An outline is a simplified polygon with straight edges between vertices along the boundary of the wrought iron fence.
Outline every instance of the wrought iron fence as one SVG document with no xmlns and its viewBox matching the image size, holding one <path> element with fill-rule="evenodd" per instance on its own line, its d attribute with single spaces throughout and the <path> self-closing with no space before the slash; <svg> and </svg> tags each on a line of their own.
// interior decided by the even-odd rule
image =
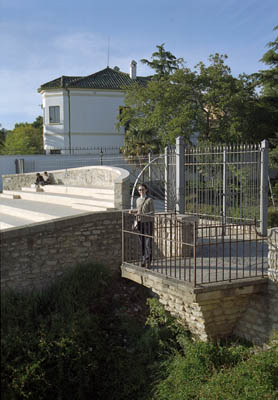
<svg viewBox="0 0 278 400">
<path fill-rule="evenodd" d="M 150 270 L 173 278 L 191 283 L 195 286 L 220 282 L 259 277 L 264 277 L 267 272 L 267 239 L 258 234 L 255 223 L 215 225 L 198 225 L 198 219 L 194 217 L 189 217 L 168 213 L 158 213 L 148 219 L 148 223 L 152 225 L 151 229 L 140 230 L 135 233 L 132 229 L 132 222 L 135 217 L 127 213 L 123 213 L 122 239 L 123 243 L 123 262 L 140 267 L 144 262 L 144 241 L 148 240 L 151 244 L 151 257 Z"/>
<path fill-rule="evenodd" d="M 248 145 L 236 146 L 232 146 L 214 147 L 205 149 L 199 148 L 189 148 L 185 150 L 185 208 L 186 212 L 195 215 L 202 216 L 207 220 L 217 221 L 222 224 L 229 223 L 252 221 L 256 218 L 259 222 L 260 217 L 261 175 L 262 162 L 261 151 L 262 153 L 261 145 Z"/>
</svg>

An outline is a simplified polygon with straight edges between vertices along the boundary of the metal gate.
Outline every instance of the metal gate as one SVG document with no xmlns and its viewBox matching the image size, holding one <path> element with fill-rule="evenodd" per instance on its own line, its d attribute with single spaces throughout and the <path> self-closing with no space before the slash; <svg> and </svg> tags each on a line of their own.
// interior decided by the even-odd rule
<svg viewBox="0 0 278 400">
<path fill-rule="evenodd" d="M 217 221 L 223 225 L 233 223 L 249 223 L 256 219 L 260 224 L 262 233 L 266 234 L 267 199 L 268 191 L 267 180 L 268 176 L 267 165 L 267 147 L 265 141 L 261 144 L 255 145 L 240 145 L 206 148 L 197 148 L 185 149 L 184 169 L 185 178 L 184 182 L 185 192 L 185 209 L 187 214 L 195 215 L 203 218 L 209 220 Z"/>
<path fill-rule="evenodd" d="M 132 190 L 131 204 L 133 208 L 136 192 L 137 183 L 147 183 L 150 190 L 150 195 L 155 199 L 156 211 L 171 211 L 176 213 L 197 216 L 205 226 L 209 223 L 230 224 L 240 224 L 249 223 L 256 220 L 262 234 L 266 236 L 267 226 L 268 179 L 268 144 L 266 140 L 259 144 L 247 145 L 218 146 L 209 148 L 199 147 L 185 147 L 181 138 L 177 138 L 176 148 L 166 148 L 165 154 L 149 159 L 138 175 Z"/>
</svg>

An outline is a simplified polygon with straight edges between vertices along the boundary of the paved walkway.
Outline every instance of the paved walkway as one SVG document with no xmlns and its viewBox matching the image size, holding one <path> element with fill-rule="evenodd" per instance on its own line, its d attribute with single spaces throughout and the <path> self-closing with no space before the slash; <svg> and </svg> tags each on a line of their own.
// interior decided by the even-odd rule
<svg viewBox="0 0 278 400">
<path fill-rule="evenodd" d="M 267 274 L 268 264 L 268 245 L 267 240 L 252 240 L 244 242 L 237 242 L 230 243 L 230 238 L 226 237 L 223 243 L 214 243 L 209 245 L 200 240 L 197 248 L 196 267 L 196 282 L 201 284 L 247 278 L 262 277 Z M 194 271 L 195 261 L 193 257 L 184 257 L 166 258 L 156 257 L 156 251 L 154 250 L 153 255 L 153 259 L 150 270 L 156 272 L 184 281 L 194 282 Z M 136 261 L 130 261 L 132 265 L 140 266 L 140 263 Z"/>
</svg>

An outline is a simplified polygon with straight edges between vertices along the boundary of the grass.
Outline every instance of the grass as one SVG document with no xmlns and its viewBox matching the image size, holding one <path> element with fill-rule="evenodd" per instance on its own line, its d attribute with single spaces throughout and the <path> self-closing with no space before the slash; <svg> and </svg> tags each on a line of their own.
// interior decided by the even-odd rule
<svg viewBox="0 0 278 400">
<path fill-rule="evenodd" d="M 278 354 L 277 341 L 273 343 L 268 351 L 257 351 L 249 344 L 231 341 L 217 344 L 191 341 L 190 336 L 174 317 L 168 314 L 155 298 L 147 299 L 149 293 L 145 288 L 114 276 L 103 266 L 90 264 L 76 267 L 54 285 L 41 293 L 20 294 L 11 292 L 2 295 L 1 311 L 1 395 L 3 400 L 30 399 L 59 399 L 159 400 L 202 399 L 275 399 L 278 395 Z"/>
</svg>

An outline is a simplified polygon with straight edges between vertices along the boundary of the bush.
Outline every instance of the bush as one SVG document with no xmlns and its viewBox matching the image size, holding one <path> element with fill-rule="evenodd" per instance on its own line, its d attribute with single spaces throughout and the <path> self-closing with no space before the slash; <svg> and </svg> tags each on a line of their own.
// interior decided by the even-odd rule
<svg viewBox="0 0 278 400">
<path fill-rule="evenodd" d="M 15 399 L 91 399 L 127 399 L 139 397 L 138 393 L 143 392 L 147 378 L 145 364 L 129 350 L 125 337 L 129 336 L 125 319 L 121 320 L 116 314 L 117 301 L 113 301 L 113 278 L 105 268 L 97 265 L 78 266 L 57 283 L 42 293 L 22 294 L 11 293 L 3 295 L 2 310 L 1 384 L 2 398 L 6 400 Z"/>
<path fill-rule="evenodd" d="M 187 400 L 191 399 L 206 400 L 232 400 L 237 399 L 247 400 L 276 399 L 278 392 L 278 362 L 277 343 L 267 351 L 260 351 L 256 354 L 247 345 L 216 345 L 211 343 L 193 342 L 187 339 L 182 343 L 183 353 L 177 352 L 161 366 L 159 377 L 154 390 L 154 400 Z"/>
<path fill-rule="evenodd" d="M 268 228 L 277 227 L 278 227 L 278 207 L 269 207 L 268 210 Z"/>
<path fill-rule="evenodd" d="M 148 299 L 149 313 L 145 326 L 133 317 L 127 314 L 117 292 L 117 280 L 103 267 L 96 264 L 76 267 L 54 285 L 42 293 L 21 294 L 11 293 L 2 295 L 1 310 L 2 323 L 1 328 L 1 393 L 4 400 L 38 399 L 42 400 L 89 399 L 129 400 L 232 399 L 274 399 L 277 394 L 278 354 L 277 337 L 266 352 L 252 353 L 252 347 L 237 343 L 212 344 L 192 341 L 182 325 L 166 311 L 156 299 Z M 122 297 L 131 302 L 126 293 L 122 293 Z M 145 295 L 143 291 L 141 301 Z"/>
</svg>

